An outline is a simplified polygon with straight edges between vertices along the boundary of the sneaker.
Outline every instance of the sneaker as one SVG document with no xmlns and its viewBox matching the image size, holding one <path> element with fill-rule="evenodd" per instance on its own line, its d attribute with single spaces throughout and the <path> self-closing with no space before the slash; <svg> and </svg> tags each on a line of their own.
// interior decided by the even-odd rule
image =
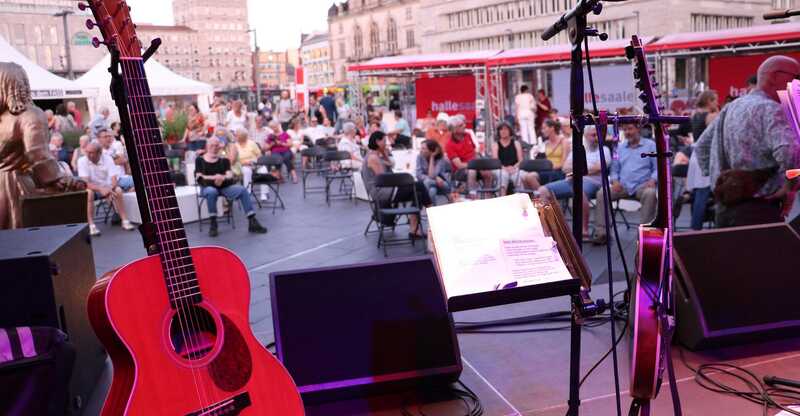
<svg viewBox="0 0 800 416">
<path fill-rule="evenodd" d="M 124 230 L 129 231 L 134 230 L 137 228 L 128 220 L 123 220 L 121 226 Z"/>
<path fill-rule="evenodd" d="M 248 230 L 250 233 L 264 234 L 268 232 L 267 228 L 263 227 L 258 221 L 255 216 L 256 215 L 253 215 L 248 218 L 249 223 Z"/>
<path fill-rule="evenodd" d="M 102 234 L 95 224 L 91 223 L 93 224 L 89 224 L 89 230 L 90 236 L 98 236 Z"/>
<path fill-rule="evenodd" d="M 209 234 L 210 237 L 217 237 L 218 235 L 218 229 L 217 218 L 212 216 L 210 219 L 210 223 Z"/>
<path fill-rule="evenodd" d="M 264 202 L 268 201 L 268 197 L 267 194 L 261 194 L 260 199 L 260 201 Z"/>
</svg>

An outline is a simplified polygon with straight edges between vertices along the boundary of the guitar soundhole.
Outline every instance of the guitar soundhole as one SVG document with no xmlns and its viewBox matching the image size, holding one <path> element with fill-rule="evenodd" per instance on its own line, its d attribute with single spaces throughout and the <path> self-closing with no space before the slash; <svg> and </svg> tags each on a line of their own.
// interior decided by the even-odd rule
<svg viewBox="0 0 800 416">
<path fill-rule="evenodd" d="M 217 327 L 211 314 L 203 308 L 196 306 L 186 306 L 174 315 L 170 324 L 170 338 L 173 349 L 178 356 L 186 360 L 191 361 L 202 359 L 212 351 L 217 341 Z"/>
</svg>

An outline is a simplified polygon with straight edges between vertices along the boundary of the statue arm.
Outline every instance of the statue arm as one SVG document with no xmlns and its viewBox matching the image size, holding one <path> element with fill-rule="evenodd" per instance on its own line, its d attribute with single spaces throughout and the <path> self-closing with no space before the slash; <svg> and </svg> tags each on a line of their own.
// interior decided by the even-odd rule
<svg viewBox="0 0 800 416">
<path fill-rule="evenodd" d="M 43 112 L 37 108 L 31 108 L 19 116 L 20 130 L 22 131 L 26 162 L 32 173 L 32 177 L 37 188 L 55 188 L 64 191 L 85 189 L 85 184 L 81 181 L 77 181 L 64 171 L 49 151 L 49 136 L 47 122 Z"/>
</svg>

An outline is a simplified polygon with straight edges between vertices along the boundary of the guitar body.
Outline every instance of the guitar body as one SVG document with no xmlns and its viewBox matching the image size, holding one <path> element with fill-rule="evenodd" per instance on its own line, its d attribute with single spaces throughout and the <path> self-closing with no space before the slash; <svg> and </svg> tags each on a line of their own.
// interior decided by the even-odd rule
<svg viewBox="0 0 800 416">
<path fill-rule="evenodd" d="M 208 415 L 259 415 L 288 416 L 305 414 L 302 401 L 290 376 L 280 363 L 254 337 L 249 325 L 250 283 L 245 267 L 234 254 L 224 248 L 204 247 L 191 249 L 198 282 L 204 296 L 201 302 L 192 307 L 192 313 L 180 315 L 170 305 L 159 256 L 152 256 L 136 261 L 108 274 L 94 287 L 88 299 L 89 317 L 96 333 L 108 350 L 114 369 L 112 385 L 101 415 L 167 415 L 171 416 Z"/>
<path fill-rule="evenodd" d="M 632 334 L 630 393 L 633 398 L 648 400 L 656 397 L 660 382 L 661 340 L 662 328 L 656 311 L 660 284 L 668 278 L 664 275 L 666 263 L 669 259 L 667 251 L 667 233 L 662 229 L 645 226 L 639 226 L 639 237 L 637 271 L 635 281 L 631 288 L 630 311 Z"/>
</svg>

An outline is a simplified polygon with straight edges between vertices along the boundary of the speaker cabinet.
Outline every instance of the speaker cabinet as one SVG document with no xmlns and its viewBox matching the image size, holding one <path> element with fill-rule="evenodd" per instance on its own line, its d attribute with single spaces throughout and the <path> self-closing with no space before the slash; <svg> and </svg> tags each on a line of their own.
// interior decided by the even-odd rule
<svg viewBox="0 0 800 416">
<path fill-rule="evenodd" d="M 463 369 L 452 319 L 448 312 L 443 291 L 431 257 L 422 257 L 377 263 L 276 273 L 270 275 L 274 328 L 278 356 L 293 377 L 305 402 L 310 403 L 363 395 L 419 385 L 446 384 L 457 380 Z"/>
<path fill-rule="evenodd" d="M 800 237 L 787 223 L 772 224 L 683 233 L 674 235 L 676 270 L 677 337 L 682 344 L 693 350 L 727 346 L 785 336 L 796 336 L 800 331 L 800 310 L 797 306 L 796 288 L 800 280 Z"/>
<path fill-rule="evenodd" d="M 87 296 L 96 279 L 91 242 L 86 224 L 65 225 L 0 231 L 0 323 L 0 327 L 39 326 L 59 328 L 67 334 L 76 351 L 75 369 L 69 386 L 74 408 L 78 409 L 85 403 L 95 386 L 105 364 L 106 354 L 90 327 L 86 307 Z"/>
</svg>

